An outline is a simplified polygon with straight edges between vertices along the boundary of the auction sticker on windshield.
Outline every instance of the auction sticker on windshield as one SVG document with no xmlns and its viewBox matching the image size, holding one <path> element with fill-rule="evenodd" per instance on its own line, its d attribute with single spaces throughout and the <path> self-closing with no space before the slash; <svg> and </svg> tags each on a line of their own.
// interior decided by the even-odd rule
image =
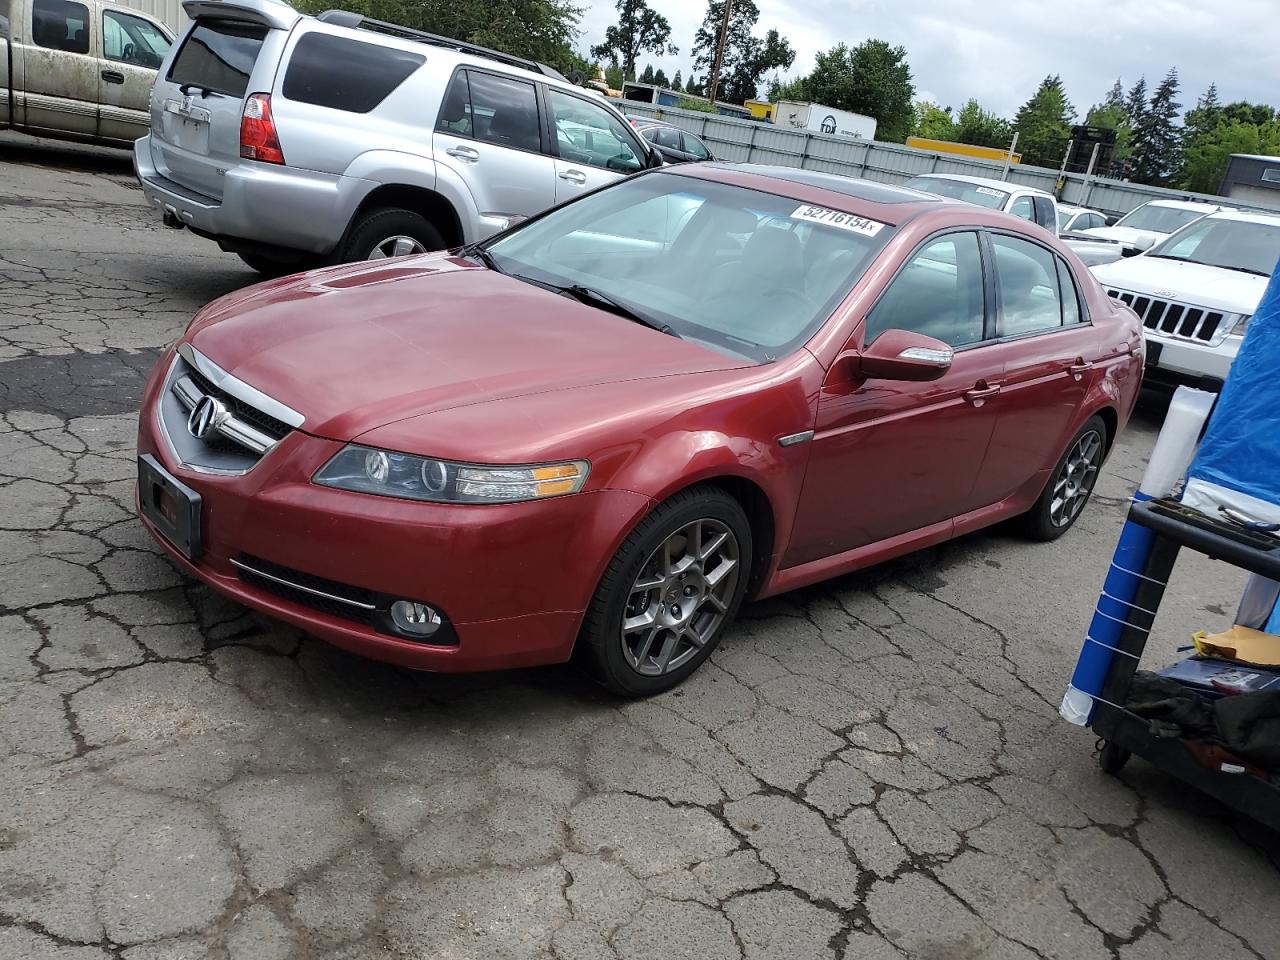
<svg viewBox="0 0 1280 960">
<path fill-rule="evenodd" d="M 974 190 L 979 194 L 999 198 L 1005 196 L 1005 194 L 998 190 L 983 186 L 979 186 Z"/>
<path fill-rule="evenodd" d="M 844 212 L 818 206 L 802 204 L 793 211 L 791 218 L 835 227 L 866 236 L 875 236 L 887 225 L 883 223 Z"/>
</svg>

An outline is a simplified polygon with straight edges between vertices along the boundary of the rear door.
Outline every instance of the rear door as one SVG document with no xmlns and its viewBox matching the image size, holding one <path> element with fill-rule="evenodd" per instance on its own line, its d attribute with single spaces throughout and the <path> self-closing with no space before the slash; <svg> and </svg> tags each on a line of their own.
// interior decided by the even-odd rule
<svg viewBox="0 0 1280 960">
<path fill-rule="evenodd" d="M 527 80 L 471 68 L 457 70 L 446 92 L 436 124 L 433 141 L 435 157 L 444 174 L 468 188 L 482 217 L 532 216 L 555 203 L 555 167 L 547 148 L 536 84 Z"/>
<path fill-rule="evenodd" d="M 631 126 L 598 102 L 553 87 L 546 88 L 556 160 L 555 199 L 559 203 L 644 168 L 648 152 Z"/>
<path fill-rule="evenodd" d="M 222 200 L 224 171 L 240 163 L 240 121 L 246 94 L 270 91 L 289 28 L 300 18 L 296 11 L 281 4 L 238 5 L 232 0 L 208 0 L 202 3 L 186 3 L 186 9 L 195 19 L 156 80 L 151 119 L 151 159 L 162 176 L 191 191 L 216 200 Z"/>
<path fill-rule="evenodd" d="M 0 0 L 0 124 L 21 123 L 21 118 L 17 115 L 16 104 L 11 105 L 10 79 L 18 69 L 11 47 L 11 7 L 10 0 Z"/>
<path fill-rule="evenodd" d="M 976 492 L 981 505 L 995 503 L 1014 493 L 1039 473 L 1054 467 L 1078 423 L 1081 405 L 1097 373 L 1099 333 L 1088 321 L 1077 285 L 1065 261 L 1048 248 L 1016 235 L 991 233 L 989 239 L 996 276 L 997 344 L 994 348 L 1002 354 L 1005 371 L 999 399 L 999 417 Z"/>
<path fill-rule="evenodd" d="M 90 136 L 96 135 L 98 124 L 98 44 L 94 42 L 97 27 L 88 4 L 74 0 L 32 0 L 28 39 L 24 46 L 24 81 L 27 125 L 34 128 L 75 133 Z"/>
<path fill-rule="evenodd" d="M 146 134 L 149 124 L 149 95 L 158 70 L 169 50 L 172 40 L 167 31 L 149 18 L 113 7 L 104 7 L 101 14 L 102 58 L 99 71 L 100 137 L 132 141 Z"/>
</svg>

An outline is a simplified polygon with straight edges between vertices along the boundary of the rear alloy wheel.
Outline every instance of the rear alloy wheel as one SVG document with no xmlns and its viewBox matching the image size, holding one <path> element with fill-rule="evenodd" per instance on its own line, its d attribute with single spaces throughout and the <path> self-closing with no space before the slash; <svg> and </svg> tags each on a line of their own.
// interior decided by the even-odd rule
<svg viewBox="0 0 1280 960">
<path fill-rule="evenodd" d="M 1107 432 L 1105 424 L 1099 416 L 1093 416 L 1082 426 L 1055 467 L 1050 480 L 1036 503 L 1024 518 L 1027 531 L 1035 539 L 1050 541 L 1058 538 L 1071 528 L 1090 498 L 1104 459 Z"/>
<path fill-rule="evenodd" d="M 349 262 L 381 259 L 426 253 L 445 248 L 445 242 L 432 223 L 419 214 L 401 208 L 381 208 L 363 217 L 352 229 L 342 251 L 341 260 Z"/>
<path fill-rule="evenodd" d="M 625 541 L 603 577 L 584 622 L 581 648 L 596 676 L 612 692 L 633 697 L 650 695 L 675 687 L 709 657 L 741 603 L 750 574 L 751 531 L 740 504 L 721 490 L 707 487 L 684 492 L 660 505 Z"/>
</svg>

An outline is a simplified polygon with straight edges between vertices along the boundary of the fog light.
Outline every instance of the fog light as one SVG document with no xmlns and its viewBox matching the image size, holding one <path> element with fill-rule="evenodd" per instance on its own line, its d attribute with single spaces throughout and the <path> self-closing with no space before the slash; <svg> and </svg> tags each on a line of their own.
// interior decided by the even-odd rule
<svg viewBox="0 0 1280 960">
<path fill-rule="evenodd" d="M 406 634 L 423 637 L 431 636 L 440 628 L 442 620 L 439 614 L 428 605 L 406 600 L 397 600 L 390 607 L 391 619 L 398 630 Z"/>
</svg>

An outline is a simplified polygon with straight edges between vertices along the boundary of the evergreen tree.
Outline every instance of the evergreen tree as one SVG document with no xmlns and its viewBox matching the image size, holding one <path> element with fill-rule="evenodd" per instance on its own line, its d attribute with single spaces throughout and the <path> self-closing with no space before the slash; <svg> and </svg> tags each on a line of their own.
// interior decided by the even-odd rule
<svg viewBox="0 0 1280 960">
<path fill-rule="evenodd" d="M 639 55 L 644 52 L 674 54 L 678 52 L 677 47 L 669 43 L 670 27 L 668 20 L 649 7 L 645 0 L 617 0 L 619 24 L 607 28 L 604 42 L 591 48 L 592 55 L 598 57 L 615 57 L 620 60 L 626 79 L 634 79 L 636 63 Z"/>
<path fill-rule="evenodd" d="M 654 83 L 654 67 L 649 63 L 639 77 L 639 82 L 650 84 Z"/>
<path fill-rule="evenodd" d="M 1113 86 L 1100 106 L 1101 107 L 1111 109 L 1117 109 L 1121 111 L 1125 110 L 1125 97 L 1120 78 L 1117 78 Z"/>
<path fill-rule="evenodd" d="M 1172 67 L 1153 95 L 1147 109 L 1134 127 L 1128 164 L 1129 178 L 1137 182 L 1157 186 L 1167 185 L 1180 166 L 1180 146 L 1179 132 L 1175 124 L 1181 104 L 1175 99 L 1178 93 L 1179 83 L 1176 67 Z"/>
<path fill-rule="evenodd" d="M 666 87 L 670 84 L 662 68 L 659 68 L 654 71 L 652 82 L 656 85 L 662 87 Z"/>
<path fill-rule="evenodd" d="M 670 85 L 672 90 L 681 91 L 684 89 L 681 71 L 677 69 L 672 80 Z"/>
<path fill-rule="evenodd" d="M 697 80 L 695 75 L 691 72 L 685 87 L 685 91 L 690 94 L 701 97 L 703 90 L 702 84 Z"/>
<path fill-rule="evenodd" d="M 1023 162 L 1040 166 L 1056 167 L 1061 163 L 1076 114 L 1074 108 L 1067 100 L 1060 76 L 1051 74 L 1044 79 L 1034 95 L 1020 109 L 1014 120 L 1014 127 L 1019 136 L 1017 150 L 1023 156 Z"/>
<path fill-rule="evenodd" d="M 610 60 L 608 65 L 605 70 L 606 78 L 606 82 L 609 88 L 615 90 L 621 90 L 625 81 L 625 76 L 622 68 L 617 58 L 613 56 Z"/>
<path fill-rule="evenodd" d="M 1141 76 L 1131 89 L 1125 102 L 1125 122 L 1128 127 L 1135 128 L 1147 110 L 1147 98 L 1145 78 Z"/>
<path fill-rule="evenodd" d="M 1095 173 L 1106 175 L 1112 171 L 1122 171 L 1128 158 L 1131 129 L 1128 123 L 1128 109 L 1121 81 L 1117 79 L 1103 101 L 1091 107 L 1086 116 L 1084 123 L 1088 126 L 1099 127 L 1114 130 L 1116 134 L 1115 142 L 1110 154 L 1100 151 Z"/>
</svg>

